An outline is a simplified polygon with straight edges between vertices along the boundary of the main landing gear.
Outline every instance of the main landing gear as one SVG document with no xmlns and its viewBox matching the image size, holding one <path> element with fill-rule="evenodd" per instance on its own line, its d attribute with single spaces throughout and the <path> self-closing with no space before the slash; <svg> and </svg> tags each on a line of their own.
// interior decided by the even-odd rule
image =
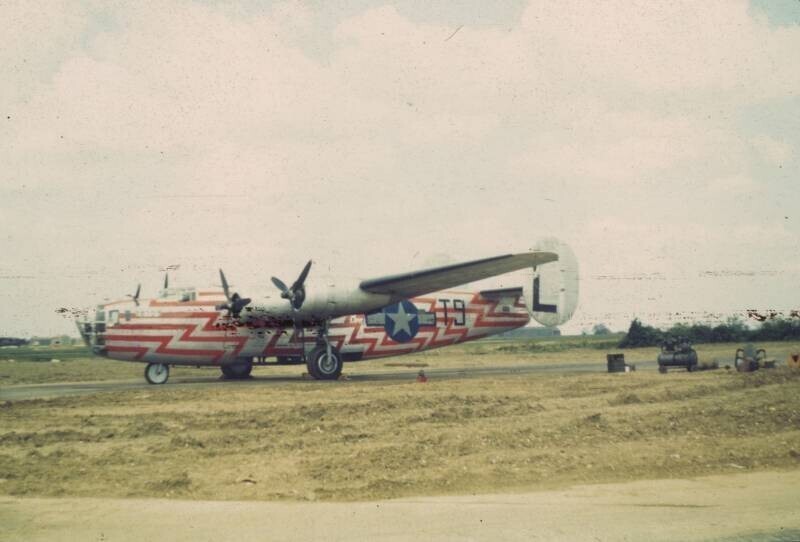
<svg viewBox="0 0 800 542">
<path fill-rule="evenodd" d="M 220 368 L 224 377 L 227 379 L 244 379 L 249 378 L 252 370 L 253 362 L 248 360 L 246 361 L 239 361 L 235 363 L 227 365 L 222 365 Z"/>
<path fill-rule="evenodd" d="M 169 374 L 169 365 L 158 363 L 149 363 L 145 369 L 145 377 L 148 383 L 153 384 L 163 384 L 168 380 Z"/>
<path fill-rule="evenodd" d="M 341 355 L 336 348 L 332 346 L 328 338 L 328 331 L 329 321 L 325 321 L 319 328 L 317 345 L 311 352 L 306 354 L 306 362 L 308 371 L 311 376 L 318 380 L 337 380 L 342 373 L 343 363 Z"/>
<path fill-rule="evenodd" d="M 321 380 L 337 380 L 341 374 L 343 368 L 343 364 L 340 353 L 334 348 L 327 345 L 322 345 L 314 348 L 307 356 L 306 364 L 309 374 L 316 379 Z"/>
</svg>

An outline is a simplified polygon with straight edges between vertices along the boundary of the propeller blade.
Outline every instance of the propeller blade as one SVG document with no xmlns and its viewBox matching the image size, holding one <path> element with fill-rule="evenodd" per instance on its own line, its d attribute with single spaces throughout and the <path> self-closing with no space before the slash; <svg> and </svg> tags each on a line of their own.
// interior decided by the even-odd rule
<svg viewBox="0 0 800 542">
<path fill-rule="evenodd" d="M 292 291 L 295 291 L 303 287 L 305 281 L 309 273 L 312 263 L 310 259 L 303 269 L 299 277 L 292 286 Z"/>
<path fill-rule="evenodd" d="M 168 272 L 166 272 L 165 275 L 164 284 L 164 288 L 165 290 L 168 289 L 169 279 Z"/>
<path fill-rule="evenodd" d="M 139 306 L 139 302 L 138 300 L 140 295 L 141 285 L 142 284 L 138 284 L 137 287 L 135 294 L 133 295 L 128 294 L 128 297 L 132 297 L 131 298 L 134 302 L 136 306 Z"/>
<path fill-rule="evenodd" d="M 296 311 L 300 309 L 306 297 L 304 283 L 310 271 L 310 269 L 313 261 L 309 260 L 294 283 L 289 289 L 283 281 L 276 277 L 271 277 L 272 282 L 281 292 L 281 297 L 290 301 L 291 308 Z"/>
<path fill-rule="evenodd" d="M 278 278 L 273 276 L 271 280 L 276 287 L 283 293 L 281 294 L 285 294 L 289 292 L 289 290 L 285 283 Z"/>
<path fill-rule="evenodd" d="M 251 298 L 243 298 L 235 291 L 232 295 L 230 292 L 230 288 L 223 271 L 219 268 L 220 277 L 224 294 L 228 302 L 229 303 L 217 305 L 216 310 L 228 310 L 228 316 L 238 317 L 243 308 L 247 306 L 251 302 Z"/>
<path fill-rule="evenodd" d="M 226 279 L 222 269 L 219 269 L 220 276 L 221 282 L 225 297 L 229 302 L 231 301 L 231 297 L 229 291 L 229 286 Z"/>
</svg>

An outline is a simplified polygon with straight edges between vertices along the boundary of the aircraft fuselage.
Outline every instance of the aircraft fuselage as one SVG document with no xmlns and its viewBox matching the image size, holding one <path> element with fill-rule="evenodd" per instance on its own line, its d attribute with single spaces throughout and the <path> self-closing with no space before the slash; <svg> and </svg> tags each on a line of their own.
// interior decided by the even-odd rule
<svg viewBox="0 0 800 542">
<path fill-rule="evenodd" d="M 269 359 L 299 358 L 319 343 L 318 329 L 314 327 L 294 329 L 292 325 L 276 327 L 257 320 L 233 318 L 217 307 L 226 300 L 222 292 L 190 289 L 177 289 L 155 299 L 134 301 L 126 300 L 101 305 L 78 326 L 83 337 L 95 354 L 118 360 L 176 365 L 226 365 L 242 361 L 263 362 Z M 443 291 L 397 302 L 370 313 L 353 314 L 332 319 L 328 327 L 328 341 L 341 355 L 343 361 L 353 361 L 412 353 L 496 335 L 526 325 L 530 318 L 521 294 L 515 292 L 487 297 L 478 292 Z"/>
</svg>

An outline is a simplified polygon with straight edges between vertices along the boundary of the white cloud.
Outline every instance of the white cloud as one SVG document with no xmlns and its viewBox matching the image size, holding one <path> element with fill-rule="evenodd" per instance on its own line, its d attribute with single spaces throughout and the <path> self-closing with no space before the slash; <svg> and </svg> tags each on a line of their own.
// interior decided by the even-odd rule
<svg viewBox="0 0 800 542">
<path fill-rule="evenodd" d="M 757 136 L 752 139 L 752 143 L 755 147 L 763 160 L 772 165 L 782 165 L 793 159 L 794 149 L 790 144 L 762 134 Z"/>
<path fill-rule="evenodd" d="M 16 21 L 0 48 L 0 67 L 13 75 L 0 84 L 5 121 L 0 132 L 2 219 L 15 233 L 0 241 L 2 251 L 19 255 L 11 269 L 41 257 L 48 267 L 81 260 L 89 268 L 193 262 L 199 279 L 213 280 L 213 266 L 220 262 L 240 267 L 241 282 L 257 287 L 274 270 L 290 274 L 308 258 L 333 259 L 344 273 L 397 272 L 444 250 L 457 259 L 529 247 L 539 236 L 560 235 L 573 244 L 587 274 L 676 273 L 702 269 L 737 252 L 738 243 L 769 239 L 763 256 L 770 260 L 797 245 L 791 224 L 775 224 L 775 209 L 791 198 L 776 193 L 759 164 L 793 165 L 800 134 L 751 133 L 739 122 L 743 110 L 793 96 L 800 85 L 800 57 L 786 53 L 800 49 L 800 27 L 770 27 L 742 2 L 598 3 L 532 2 L 512 28 L 463 26 L 456 34 L 446 23 L 412 21 L 390 6 L 374 7 L 323 25 L 314 7 L 287 1 L 264 11 L 181 3 L 161 6 L 54 5 L 48 16 L 16 4 L 4 19 Z M 41 305 L 67 288 L 55 272 Z M 595 292 L 589 285 L 581 310 L 592 312 Z M 14 283 L 2 282 L 3 296 L 16 296 Z M 759 267 L 764 258 L 748 255 L 745 266 Z M 692 257 L 673 256 L 688 245 Z M 19 57 L 31 60 L 20 70 Z M 98 22 L 99 13 L 114 23 Z"/>
<path fill-rule="evenodd" d="M 624 93 L 627 88 L 660 94 L 675 92 L 692 92 L 695 96 L 725 100 L 733 96 L 743 99 L 761 98 L 784 94 L 797 86 L 799 76 L 797 55 L 787 55 L 787 46 L 796 45 L 800 28 L 770 28 L 765 18 L 754 19 L 746 3 L 721 0 L 700 3 L 689 1 L 658 3 L 620 0 L 589 5 L 578 0 L 564 2 L 531 3 L 523 16 L 522 25 L 536 44 L 550 51 L 558 51 L 575 72 L 588 75 L 590 81 L 607 84 Z"/>
</svg>

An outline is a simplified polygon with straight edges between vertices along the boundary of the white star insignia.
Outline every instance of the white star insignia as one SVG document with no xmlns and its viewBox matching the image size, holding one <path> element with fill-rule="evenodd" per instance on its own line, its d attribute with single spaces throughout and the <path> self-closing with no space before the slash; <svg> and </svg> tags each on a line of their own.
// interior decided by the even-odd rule
<svg viewBox="0 0 800 542">
<path fill-rule="evenodd" d="M 415 318 L 417 318 L 417 314 L 410 314 L 406 312 L 402 302 L 398 306 L 398 312 L 394 313 L 387 313 L 394 323 L 394 335 L 398 334 L 400 331 L 404 331 L 407 335 L 411 336 L 412 335 L 409 323 Z"/>
</svg>

